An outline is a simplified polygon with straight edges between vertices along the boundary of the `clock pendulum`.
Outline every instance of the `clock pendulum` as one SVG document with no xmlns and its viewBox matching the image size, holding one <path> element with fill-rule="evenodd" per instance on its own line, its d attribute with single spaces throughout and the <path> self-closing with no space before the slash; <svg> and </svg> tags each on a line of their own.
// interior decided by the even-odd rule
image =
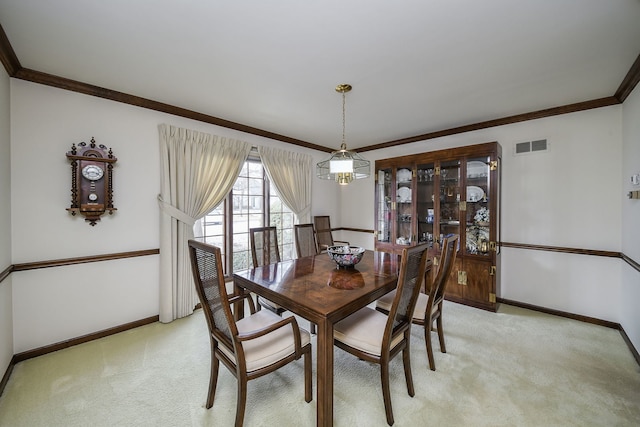
<svg viewBox="0 0 640 427">
<path fill-rule="evenodd" d="M 96 188 L 95 181 L 91 181 L 90 184 L 90 192 L 88 195 L 88 200 L 91 202 L 96 202 L 97 198 L 98 200 L 98 196 L 96 193 Z"/>
</svg>

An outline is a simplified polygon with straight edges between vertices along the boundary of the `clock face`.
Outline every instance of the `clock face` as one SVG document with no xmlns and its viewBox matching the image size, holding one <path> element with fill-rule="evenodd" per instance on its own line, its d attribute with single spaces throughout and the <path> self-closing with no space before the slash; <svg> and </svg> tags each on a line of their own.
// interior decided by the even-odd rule
<svg viewBox="0 0 640 427">
<path fill-rule="evenodd" d="M 86 165 L 82 170 L 82 175 L 87 179 L 94 181 L 101 179 L 104 173 L 103 169 L 100 167 L 96 165 Z"/>
</svg>

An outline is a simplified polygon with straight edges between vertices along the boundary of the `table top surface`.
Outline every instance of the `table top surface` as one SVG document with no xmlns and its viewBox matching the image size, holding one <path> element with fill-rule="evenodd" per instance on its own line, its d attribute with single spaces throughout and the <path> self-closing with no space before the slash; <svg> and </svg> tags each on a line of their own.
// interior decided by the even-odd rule
<svg viewBox="0 0 640 427">
<path fill-rule="evenodd" d="M 234 280 L 236 284 L 268 299 L 309 320 L 318 320 L 323 317 L 338 320 L 394 289 L 397 283 L 397 256 L 387 253 L 367 250 L 362 259 L 354 268 L 338 269 L 335 262 L 325 253 L 263 266 L 234 273 Z"/>
</svg>

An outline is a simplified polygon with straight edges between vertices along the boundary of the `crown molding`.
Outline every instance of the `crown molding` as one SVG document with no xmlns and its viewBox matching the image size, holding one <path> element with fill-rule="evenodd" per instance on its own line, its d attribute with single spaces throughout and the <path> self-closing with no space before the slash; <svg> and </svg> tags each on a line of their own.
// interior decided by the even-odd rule
<svg viewBox="0 0 640 427">
<path fill-rule="evenodd" d="M 297 139 L 190 110 L 148 99 L 33 70 L 22 67 L 0 23 L 0 60 L 10 77 L 63 89 L 174 115 L 235 130 L 323 152 L 334 152 L 332 148 Z M 623 103 L 626 98 L 640 81 L 640 54 L 613 96 L 540 110 L 432 132 L 401 139 L 384 142 L 359 148 L 357 152 L 363 152 L 381 149 L 488 128 L 548 117 Z"/>
</svg>

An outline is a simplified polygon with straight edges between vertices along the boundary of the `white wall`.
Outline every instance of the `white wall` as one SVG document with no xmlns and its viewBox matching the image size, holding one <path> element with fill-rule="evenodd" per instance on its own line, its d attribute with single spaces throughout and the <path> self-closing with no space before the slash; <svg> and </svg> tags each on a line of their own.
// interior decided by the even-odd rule
<svg viewBox="0 0 640 427">
<path fill-rule="evenodd" d="M 630 175 L 640 173 L 640 87 L 636 87 L 623 105 L 623 142 L 622 175 L 623 189 L 625 193 L 632 190 L 640 190 L 640 186 L 631 186 Z M 640 311 L 637 306 L 640 299 L 640 273 L 628 265 L 624 263 L 622 274 L 621 301 L 621 323 L 626 333 L 636 348 L 640 350 Z M 632 200 L 624 198 L 622 204 L 622 252 L 637 262 L 640 262 L 640 200 Z"/>
<path fill-rule="evenodd" d="M 158 248 L 159 211 L 156 198 L 159 191 L 159 176 L 158 124 L 165 123 L 244 140 L 256 145 L 266 145 L 313 155 L 314 163 L 325 157 L 323 153 L 223 128 L 128 105 L 11 78 L 11 174 L 13 194 L 11 202 L 12 218 L 12 264 Z M 14 352 L 18 353 L 158 314 L 159 255 L 12 273 L 13 292 Z M 95 136 L 96 142 L 112 148 L 118 160 L 114 170 L 114 204 L 118 211 L 112 216 L 106 215 L 94 228 L 77 217 L 73 217 L 65 210 L 70 204 L 70 165 L 65 155 L 73 143 L 88 141 Z M 333 183 L 313 179 L 312 214 L 327 214 L 339 217 L 338 194 Z"/>
<path fill-rule="evenodd" d="M 380 159 L 498 140 L 503 150 L 502 175 L 502 241 L 507 242 L 612 251 L 621 251 L 621 206 L 622 196 L 620 162 L 622 151 L 621 125 L 622 106 L 608 107 L 492 128 L 360 154 L 370 160 Z M 503 248 L 501 297 L 527 303 L 616 322 L 620 322 L 621 264 L 620 259 Z M 373 228 L 374 197 L 373 180 L 367 180 L 366 188 L 350 188 L 342 192 L 343 227 Z M 513 155 L 513 144 L 544 138 L 550 143 L 550 151 L 517 157 Z"/>
<path fill-rule="evenodd" d="M 3 67 L 0 67 L 0 273 L 11 266 L 11 250 L 10 239 L 11 233 L 10 208 L 11 204 L 10 155 L 10 98 L 9 79 Z M 13 357 L 13 338 L 12 281 L 11 274 L 4 281 L 0 282 L 0 380 Z"/>
</svg>

